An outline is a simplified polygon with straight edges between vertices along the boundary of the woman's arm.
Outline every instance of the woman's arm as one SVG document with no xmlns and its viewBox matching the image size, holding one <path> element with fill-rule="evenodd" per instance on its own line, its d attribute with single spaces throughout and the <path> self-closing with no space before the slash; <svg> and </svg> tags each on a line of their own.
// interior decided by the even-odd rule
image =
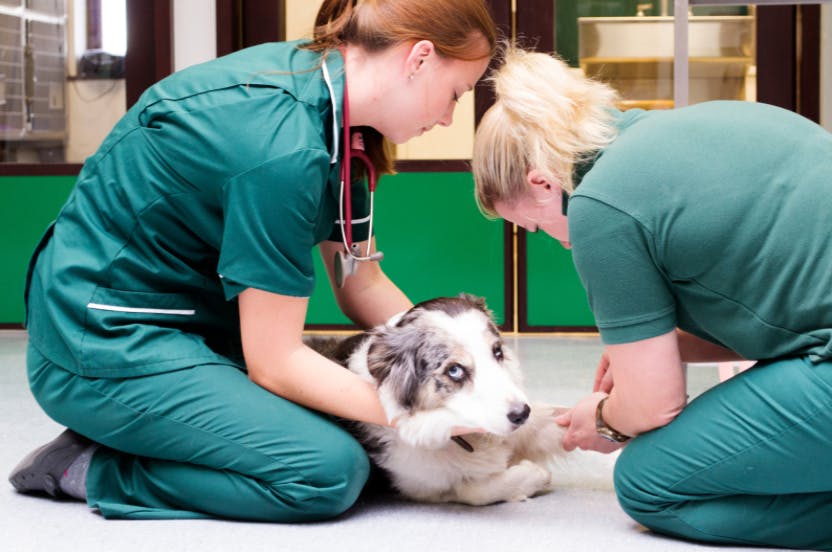
<svg viewBox="0 0 832 552">
<path fill-rule="evenodd" d="M 619 432 L 631 437 L 665 425 L 672 421 L 686 405 L 686 379 L 680 356 L 676 332 L 672 331 L 657 337 L 626 344 L 607 346 L 606 351 L 614 384 L 603 407 L 603 420 Z M 597 434 L 595 426 L 596 407 L 606 393 L 596 392 L 582 400 L 567 414 L 559 419 L 559 423 L 569 426 L 563 441 L 566 450 L 578 448 L 608 452 L 618 447 L 612 446 Z"/>
<path fill-rule="evenodd" d="M 312 409 L 349 419 L 383 425 L 389 425 L 374 385 L 315 352 L 303 344 L 302 337 L 308 299 L 281 295 L 250 288 L 239 294 L 239 303 L 243 349 L 250 379 L 270 392 Z"/>
<path fill-rule="evenodd" d="M 338 288 L 334 282 L 334 258 L 337 251 L 346 251 L 341 243 L 325 240 L 319 247 L 339 307 L 346 316 L 361 327 L 368 328 L 384 323 L 392 316 L 412 307 L 412 303 L 396 285 L 384 274 L 378 262 L 359 262 L 356 273 L 347 278 L 343 288 Z M 361 251 L 366 251 L 366 242 L 360 242 Z"/>
<path fill-rule="evenodd" d="M 614 384 L 604 408 L 604 420 L 624 434 L 633 436 L 669 424 L 681 411 L 687 403 L 686 378 L 680 355 L 676 332 L 672 331 L 660 336 L 631 343 L 607 346 Z"/>
</svg>

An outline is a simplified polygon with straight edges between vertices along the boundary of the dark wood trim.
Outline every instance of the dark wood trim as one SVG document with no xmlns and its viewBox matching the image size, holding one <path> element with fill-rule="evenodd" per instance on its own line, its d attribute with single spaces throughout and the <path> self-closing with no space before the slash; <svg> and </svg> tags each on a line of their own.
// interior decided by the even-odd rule
<svg viewBox="0 0 832 552">
<path fill-rule="evenodd" d="M 821 7 L 816 5 L 757 6 L 757 98 L 759 102 L 775 105 L 799 113 L 816 122 L 820 122 L 820 75 Z"/>
<path fill-rule="evenodd" d="M 577 333 L 596 334 L 600 332 L 596 326 L 526 326 L 525 328 L 520 330 L 520 333 L 527 334 L 538 334 L 542 333 L 546 334 L 555 333 Z"/>
<path fill-rule="evenodd" d="M 514 269 L 515 247 L 513 224 L 503 221 L 504 265 L 503 275 L 504 281 L 504 297 L 505 319 L 503 323 L 500 327 L 500 331 L 517 331 L 517 321 L 515 303 L 515 292 L 516 286 Z"/>
<path fill-rule="evenodd" d="M 285 0 L 242 0 L 242 13 L 243 47 L 269 42 L 281 41 L 285 40 Z"/>
<path fill-rule="evenodd" d="M 490 10 L 497 27 L 500 41 L 507 40 L 512 37 L 512 23 L 511 0 L 485 0 Z M 493 88 L 484 78 L 479 80 L 475 86 L 475 95 L 474 99 L 475 105 L 475 127 L 478 126 L 479 122 L 486 111 L 495 102 L 495 97 Z M 493 59 L 490 64 L 486 76 L 499 64 L 499 59 Z"/>
<path fill-rule="evenodd" d="M 23 324 L 19 323 L 0 323 L 0 330 L 25 330 L 25 326 Z"/>
<path fill-rule="evenodd" d="M 523 229 L 518 227 L 516 236 L 517 260 L 517 306 L 518 332 L 525 332 L 529 331 L 528 316 L 528 269 L 527 232 Z"/>
<path fill-rule="evenodd" d="M 281 41 L 285 40 L 285 0 L 216 0 L 216 17 L 217 57 L 222 56 L 247 47 L 262 43 Z"/>
<path fill-rule="evenodd" d="M 242 20 L 241 16 L 242 4 L 242 0 L 216 0 L 216 41 L 217 45 L 216 56 L 220 57 L 231 53 L 242 48 Z"/>
<path fill-rule="evenodd" d="M 399 160 L 395 162 L 395 171 L 404 173 L 411 172 L 471 172 L 470 160 L 444 160 L 431 159 L 427 160 Z"/>
<path fill-rule="evenodd" d="M 60 163 L 50 164 L 46 163 L 42 164 L 2 163 L 0 166 L 0 176 L 78 176 L 83 165 L 81 164 Z"/>
<path fill-rule="evenodd" d="M 516 15 L 516 34 L 518 42 L 526 48 L 532 48 L 539 52 L 554 53 L 556 41 L 555 30 L 555 2 L 551 0 L 525 0 L 517 2 Z"/>
<path fill-rule="evenodd" d="M 793 111 L 797 109 L 795 92 L 796 76 L 796 6 L 757 6 L 757 101 L 778 106 Z"/>
<path fill-rule="evenodd" d="M 148 87 L 170 74 L 173 70 L 172 11 L 172 0 L 127 0 L 128 45 L 125 61 L 126 89 L 126 98 L 127 108 L 131 107 Z"/>
<path fill-rule="evenodd" d="M 798 42 L 797 51 L 797 107 L 797 112 L 815 122 L 820 124 L 820 77 L 821 5 L 802 5 L 797 7 Z"/>
</svg>

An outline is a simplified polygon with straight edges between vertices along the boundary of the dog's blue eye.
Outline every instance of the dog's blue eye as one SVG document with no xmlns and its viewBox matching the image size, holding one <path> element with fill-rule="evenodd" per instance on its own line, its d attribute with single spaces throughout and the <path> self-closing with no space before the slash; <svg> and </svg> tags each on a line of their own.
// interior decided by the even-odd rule
<svg viewBox="0 0 832 552">
<path fill-rule="evenodd" d="M 499 361 L 503 360 L 504 356 L 503 350 L 501 344 L 500 345 L 499 343 L 494 346 L 493 351 L 493 355 L 495 359 Z"/>
<path fill-rule="evenodd" d="M 460 381 L 464 379 L 466 375 L 466 371 L 460 364 L 454 364 L 449 366 L 446 372 L 448 377 L 455 381 Z"/>
</svg>

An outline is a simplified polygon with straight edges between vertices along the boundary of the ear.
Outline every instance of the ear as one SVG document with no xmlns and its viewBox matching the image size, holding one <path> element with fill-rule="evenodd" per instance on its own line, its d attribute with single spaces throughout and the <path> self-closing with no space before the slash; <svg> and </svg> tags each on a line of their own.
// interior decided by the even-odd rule
<svg viewBox="0 0 832 552">
<path fill-rule="evenodd" d="M 535 198 L 544 199 L 553 194 L 561 194 L 561 188 L 559 184 L 548 175 L 538 169 L 531 169 L 527 174 L 526 181 L 529 189 Z"/>
<path fill-rule="evenodd" d="M 379 331 L 375 334 L 375 340 L 369 348 L 367 355 L 368 370 L 379 388 L 386 386 L 392 393 L 397 403 L 411 412 L 416 403 L 419 390 L 419 340 L 407 339 L 409 332 L 397 328 L 391 329 L 387 328 Z"/>
<path fill-rule="evenodd" d="M 406 72 L 408 77 L 413 78 L 422 67 L 424 63 L 435 51 L 434 44 L 428 40 L 420 40 L 412 45 L 406 59 Z"/>
</svg>

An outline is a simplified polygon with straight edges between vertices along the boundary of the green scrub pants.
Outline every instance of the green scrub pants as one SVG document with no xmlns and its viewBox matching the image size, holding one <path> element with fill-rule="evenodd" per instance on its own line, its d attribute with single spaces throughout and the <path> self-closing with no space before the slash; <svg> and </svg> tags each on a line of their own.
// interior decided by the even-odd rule
<svg viewBox="0 0 832 552">
<path fill-rule="evenodd" d="M 654 531 L 691 540 L 738 545 L 759 545 L 794 548 L 832 550 L 832 366 L 832 362 L 813 364 L 802 357 L 761 364 L 709 390 L 694 401 L 669 425 L 638 437 L 623 449 L 615 470 L 615 486 L 621 506 L 632 518 Z"/>
<path fill-rule="evenodd" d="M 172 372 L 133 378 L 84 378 L 53 364 L 30 345 L 28 352 L 29 385 L 41 406 L 52 418 L 103 445 L 92 458 L 87 481 L 87 503 L 106 517 L 142 519 L 215 517 L 278 522 L 295 522 L 327 519 L 342 513 L 355 502 L 369 475 L 369 461 L 361 445 L 328 418 L 270 393 L 249 380 L 245 373 L 231 366 L 203 365 Z"/>
</svg>

